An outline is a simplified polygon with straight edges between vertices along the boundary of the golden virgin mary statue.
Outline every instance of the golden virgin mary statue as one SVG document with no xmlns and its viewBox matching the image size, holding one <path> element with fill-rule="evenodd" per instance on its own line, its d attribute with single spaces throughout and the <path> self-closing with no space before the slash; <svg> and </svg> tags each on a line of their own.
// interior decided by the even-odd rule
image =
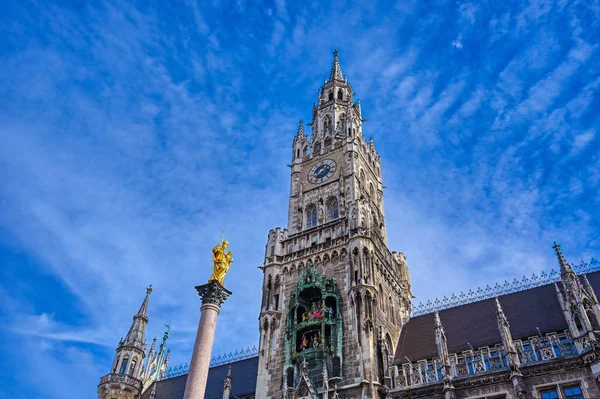
<svg viewBox="0 0 600 399">
<path fill-rule="evenodd" d="M 232 251 L 225 252 L 229 243 L 223 239 L 222 239 L 221 243 L 218 244 L 212 249 L 214 266 L 212 274 L 208 282 L 217 281 L 224 287 L 224 278 L 230 266 L 230 263 L 233 262 Z"/>
</svg>

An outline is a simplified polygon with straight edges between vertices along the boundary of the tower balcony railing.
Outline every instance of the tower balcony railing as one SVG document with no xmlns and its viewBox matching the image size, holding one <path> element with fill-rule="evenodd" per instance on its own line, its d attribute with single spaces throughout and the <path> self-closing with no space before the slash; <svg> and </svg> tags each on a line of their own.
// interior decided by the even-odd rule
<svg viewBox="0 0 600 399">
<path fill-rule="evenodd" d="M 111 373 L 102 377 L 100 381 L 100 385 L 108 383 L 116 383 L 128 385 L 135 390 L 142 390 L 142 381 L 127 374 L 121 374 Z"/>
<path fill-rule="evenodd" d="M 578 355 L 577 349 L 571 336 L 568 332 L 548 334 L 542 337 L 538 336 L 523 340 L 518 340 L 514 342 L 521 365 L 523 367 Z M 470 377 L 482 374 L 508 370 L 509 366 L 505 351 L 502 344 L 490 347 L 485 347 L 460 353 L 454 353 L 449 355 L 451 378 L 456 379 Z M 443 382 L 444 374 L 444 366 L 439 358 L 416 361 L 416 363 L 404 363 L 396 368 L 396 388 L 402 388 L 416 387 Z"/>
</svg>

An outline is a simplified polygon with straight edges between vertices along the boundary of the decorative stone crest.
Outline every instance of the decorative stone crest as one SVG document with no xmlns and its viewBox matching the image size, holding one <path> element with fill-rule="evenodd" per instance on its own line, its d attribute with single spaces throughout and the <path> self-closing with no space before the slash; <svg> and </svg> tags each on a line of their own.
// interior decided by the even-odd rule
<svg viewBox="0 0 600 399">
<path fill-rule="evenodd" d="M 216 281 L 213 280 L 206 284 L 195 287 L 202 301 L 202 304 L 213 304 L 220 307 L 225 300 L 231 295 L 231 291 L 226 289 Z"/>
</svg>

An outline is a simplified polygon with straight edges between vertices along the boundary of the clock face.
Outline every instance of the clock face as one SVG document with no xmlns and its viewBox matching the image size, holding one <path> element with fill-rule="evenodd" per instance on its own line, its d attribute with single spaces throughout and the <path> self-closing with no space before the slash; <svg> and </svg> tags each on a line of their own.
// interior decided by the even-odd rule
<svg viewBox="0 0 600 399">
<path fill-rule="evenodd" d="M 321 183 L 329 179 L 334 174 L 336 169 L 336 165 L 335 161 L 331 160 L 324 160 L 314 165 L 310 170 L 308 174 L 308 178 L 309 182 L 316 184 Z"/>
</svg>

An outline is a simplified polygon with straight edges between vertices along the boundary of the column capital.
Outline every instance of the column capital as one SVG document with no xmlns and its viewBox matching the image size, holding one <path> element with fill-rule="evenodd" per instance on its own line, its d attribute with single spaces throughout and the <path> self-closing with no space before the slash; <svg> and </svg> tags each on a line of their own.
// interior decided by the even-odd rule
<svg viewBox="0 0 600 399">
<path fill-rule="evenodd" d="M 210 304 L 216 305 L 219 309 L 222 304 L 232 293 L 232 292 L 226 289 L 218 282 L 213 280 L 203 285 L 196 286 L 195 289 L 197 290 L 200 297 L 203 305 Z"/>
</svg>

